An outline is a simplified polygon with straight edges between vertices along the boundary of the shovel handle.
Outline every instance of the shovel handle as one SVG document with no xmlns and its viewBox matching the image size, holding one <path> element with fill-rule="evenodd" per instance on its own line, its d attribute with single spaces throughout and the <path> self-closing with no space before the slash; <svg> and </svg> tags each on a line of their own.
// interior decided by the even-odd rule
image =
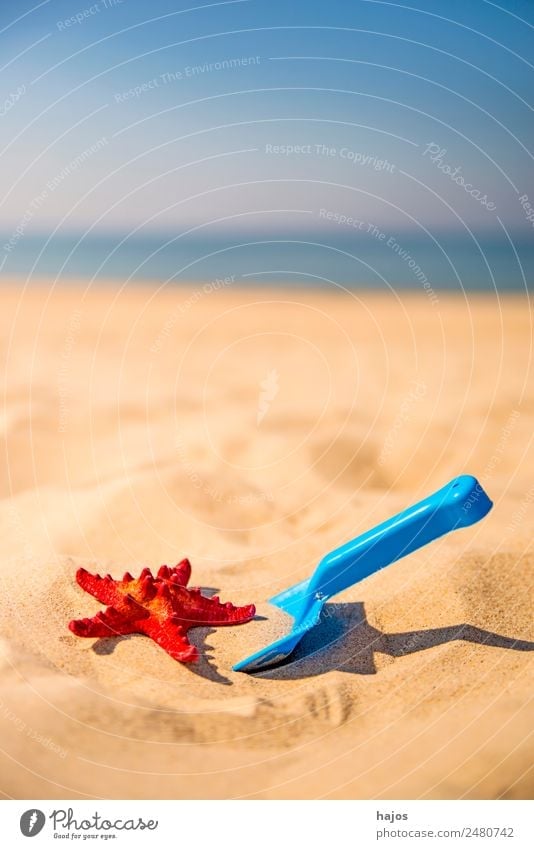
<svg viewBox="0 0 534 849">
<path fill-rule="evenodd" d="M 363 579 L 450 531 L 476 523 L 486 515 L 493 505 L 479 482 L 473 476 L 463 475 L 454 479 L 430 496 L 372 529 L 341 546 L 323 557 L 309 581 L 306 594 L 308 599 L 332 597 Z"/>
</svg>

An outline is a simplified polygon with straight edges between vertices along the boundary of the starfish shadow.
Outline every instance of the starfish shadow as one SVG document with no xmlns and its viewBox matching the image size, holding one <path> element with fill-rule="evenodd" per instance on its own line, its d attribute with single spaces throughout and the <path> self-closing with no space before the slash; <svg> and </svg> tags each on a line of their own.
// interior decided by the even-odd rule
<svg viewBox="0 0 534 849">
<path fill-rule="evenodd" d="M 198 660 L 194 663 L 186 664 L 187 669 L 191 673 L 225 686 L 231 686 L 232 682 L 225 676 L 219 672 L 218 668 L 213 661 L 212 655 L 208 653 L 214 648 L 205 642 L 208 637 L 215 632 L 215 629 L 210 627 L 197 627 L 188 632 L 188 636 L 191 643 L 197 647 L 199 654 Z"/>
<path fill-rule="evenodd" d="M 208 652 L 214 648 L 205 642 L 209 635 L 215 632 L 215 628 L 205 627 L 199 627 L 190 630 L 188 634 L 190 642 L 196 646 L 199 652 L 199 658 L 197 662 L 192 664 L 187 664 L 188 670 L 192 673 L 227 686 L 232 686 L 233 682 L 222 674 L 214 663 L 212 657 Z M 259 616 L 255 616 L 254 619 L 264 621 L 267 617 Z"/>
<path fill-rule="evenodd" d="M 207 627 L 194 627 L 188 633 L 188 640 L 197 647 L 199 654 L 198 660 L 194 663 L 180 664 L 194 674 L 222 685 L 231 686 L 233 682 L 221 673 L 213 661 L 213 657 L 209 652 L 214 648 L 205 642 L 209 635 L 215 632 L 215 628 Z M 123 641 L 143 637 L 143 634 L 128 634 L 115 637 L 106 637 L 97 639 L 91 648 L 97 655 L 111 655 L 118 644 Z M 211 597 L 220 591 L 216 588 L 210 587 L 201 587 L 202 594 L 207 597 Z M 255 619 L 263 620 L 267 617 L 255 616 Z"/>
<path fill-rule="evenodd" d="M 276 667 L 257 673 L 257 677 L 276 679 L 297 679 L 311 677 L 333 670 L 339 670 L 359 675 L 376 674 L 374 651 L 396 657 L 401 657 L 458 640 L 518 651 L 534 651 L 534 642 L 502 636 L 464 623 L 452 626 L 401 633 L 385 634 L 368 623 L 363 602 L 325 605 L 320 622 L 305 635 L 288 661 Z"/>
<path fill-rule="evenodd" d="M 199 649 L 199 659 L 194 663 L 180 664 L 193 673 L 217 683 L 225 685 L 231 685 L 231 681 L 220 673 L 215 665 L 211 662 L 212 658 L 208 652 L 213 648 L 204 642 L 209 635 L 214 632 L 214 628 L 204 627 L 199 627 L 189 631 L 189 641 Z M 106 637 L 97 639 L 91 648 L 99 656 L 111 655 L 119 644 L 124 641 L 143 638 L 144 634 L 130 634 L 114 637 Z"/>
<path fill-rule="evenodd" d="M 197 662 L 186 665 L 189 671 L 194 674 L 205 678 L 217 683 L 232 687 L 233 682 L 221 673 L 213 661 L 213 657 L 208 652 L 213 650 L 213 646 L 208 645 L 205 641 L 210 635 L 215 632 L 215 629 L 210 627 L 194 627 L 188 633 L 188 637 L 191 643 L 195 645 L 199 652 L 199 657 Z M 200 587 L 204 596 L 211 597 L 220 591 L 217 588 L 209 587 Z M 255 615 L 254 620 L 265 620 L 266 617 Z"/>
</svg>

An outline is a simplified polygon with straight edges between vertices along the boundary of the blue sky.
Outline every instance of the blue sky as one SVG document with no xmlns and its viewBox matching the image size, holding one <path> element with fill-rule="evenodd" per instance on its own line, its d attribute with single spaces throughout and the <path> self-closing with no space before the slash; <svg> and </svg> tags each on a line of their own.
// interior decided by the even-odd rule
<svg viewBox="0 0 534 849">
<path fill-rule="evenodd" d="M 216 4 L 122 1 L 52 0 L 38 5 L 12 0 L 1 4 L 0 25 L 2 99 L 0 231 L 9 236 L 31 210 L 24 232 L 130 232 L 175 232 L 189 227 L 258 232 L 320 232 L 336 227 L 343 217 L 371 222 L 388 231 L 447 233 L 504 233 L 521 239 L 533 232 L 522 197 L 534 203 L 532 155 L 533 3 L 444 2 L 420 2 L 421 9 L 375 0 L 288 3 L 251 0 Z M 459 174 L 471 190 L 450 177 Z"/>
</svg>

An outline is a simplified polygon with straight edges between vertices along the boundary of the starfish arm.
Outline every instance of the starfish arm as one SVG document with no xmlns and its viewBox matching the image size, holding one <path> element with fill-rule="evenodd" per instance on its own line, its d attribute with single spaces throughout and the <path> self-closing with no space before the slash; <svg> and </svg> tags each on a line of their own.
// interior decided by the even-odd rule
<svg viewBox="0 0 534 849">
<path fill-rule="evenodd" d="M 191 566 L 190 561 L 186 558 L 185 558 L 177 564 L 172 570 L 171 580 L 183 586 L 187 586 L 191 575 Z"/>
<path fill-rule="evenodd" d="M 69 629 L 78 636 L 85 637 L 111 637 L 134 633 L 138 630 L 134 620 L 112 607 L 108 607 L 105 611 L 99 611 L 96 615 L 91 618 L 86 618 L 79 620 L 72 620 L 69 624 Z"/>
<path fill-rule="evenodd" d="M 219 626 L 241 624 L 249 621 L 255 616 L 255 605 L 247 605 L 239 608 L 228 602 L 222 605 L 216 596 L 209 598 L 201 595 L 200 590 L 175 587 L 172 594 L 172 604 L 176 618 L 186 631 L 191 627 L 206 626 Z"/>
<path fill-rule="evenodd" d="M 181 625 L 170 618 L 161 621 L 153 615 L 141 623 L 141 632 L 152 639 L 174 659 L 181 662 L 192 662 L 198 660 L 198 652 L 197 648 L 189 643 L 185 632 Z"/>
<path fill-rule="evenodd" d="M 118 602 L 122 594 L 120 592 L 115 581 L 109 575 L 103 578 L 99 574 L 93 575 L 83 568 L 77 569 L 76 578 L 77 582 L 81 588 L 90 594 L 103 604 L 113 605 Z"/>
<path fill-rule="evenodd" d="M 191 566 L 190 561 L 186 558 L 185 558 L 175 566 L 171 568 L 167 566 L 161 566 L 157 574 L 158 579 L 170 581 L 174 584 L 181 586 L 187 586 L 191 575 Z"/>
</svg>

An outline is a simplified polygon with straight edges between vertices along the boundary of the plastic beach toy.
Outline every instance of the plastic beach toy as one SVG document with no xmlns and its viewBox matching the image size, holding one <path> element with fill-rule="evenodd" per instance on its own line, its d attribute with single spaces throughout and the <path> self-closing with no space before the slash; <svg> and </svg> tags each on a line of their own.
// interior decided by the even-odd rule
<svg viewBox="0 0 534 849">
<path fill-rule="evenodd" d="M 319 622 L 321 611 L 326 601 L 354 584 L 450 531 L 471 525 L 483 518 L 493 506 L 491 501 L 475 477 L 463 475 L 454 479 L 430 496 L 324 556 L 311 577 L 271 598 L 269 602 L 294 617 L 294 625 L 288 634 L 236 664 L 234 671 L 254 672 L 281 662 L 291 654 L 304 635 Z"/>
</svg>

